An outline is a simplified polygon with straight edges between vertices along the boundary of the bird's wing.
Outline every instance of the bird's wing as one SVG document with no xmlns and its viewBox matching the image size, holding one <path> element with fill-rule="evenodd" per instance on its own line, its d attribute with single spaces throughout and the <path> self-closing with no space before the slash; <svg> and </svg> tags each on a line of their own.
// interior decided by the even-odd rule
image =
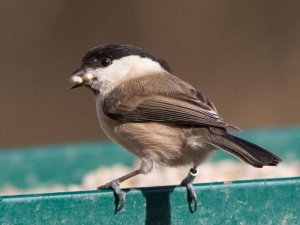
<svg viewBox="0 0 300 225">
<path fill-rule="evenodd" d="M 111 92 L 107 97 L 103 105 L 103 110 L 104 114 L 112 119 L 127 122 L 162 122 L 171 123 L 175 125 L 202 126 L 231 127 L 229 123 L 225 122 L 217 112 L 215 107 L 213 105 L 206 97 L 196 90 L 190 85 L 184 82 L 178 78 L 170 74 L 165 74 L 163 75 L 150 75 L 129 80 L 122 83 Z"/>
</svg>

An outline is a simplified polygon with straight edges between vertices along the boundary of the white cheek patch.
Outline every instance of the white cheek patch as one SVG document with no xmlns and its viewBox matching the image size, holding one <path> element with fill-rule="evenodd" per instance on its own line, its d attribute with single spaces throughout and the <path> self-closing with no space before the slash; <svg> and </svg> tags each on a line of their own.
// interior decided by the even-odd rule
<svg viewBox="0 0 300 225">
<path fill-rule="evenodd" d="M 127 56 L 122 58 L 114 60 L 113 61 L 111 65 L 105 68 L 101 68 L 96 70 L 97 72 L 97 76 L 102 76 L 102 79 L 114 81 L 119 81 L 130 76 L 134 76 L 143 75 L 147 73 L 151 73 L 160 72 L 163 70 L 159 63 L 152 60 L 148 58 L 143 58 L 139 56 Z"/>
<path fill-rule="evenodd" d="M 98 69 L 87 68 L 86 79 L 92 77 L 91 84 L 92 88 L 97 89 L 101 89 L 101 93 L 104 95 L 112 90 L 122 80 L 131 77 L 141 76 L 149 74 L 158 73 L 162 72 L 163 70 L 159 63 L 152 60 L 148 58 L 143 58 L 139 56 L 128 56 L 118 59 L 112 61 L 112 64 L 106 67 L 96 68 Z"/>
<path fill-rule="evenodd" d="M 89 70 L 89 72 L 87 73 L 93 74 L 94 79 L 96 79 L 100 82 L 107 82 L 116 83 L 115 75 L 114 77 L 112 74 L 114 71 L 112 70 L 108 67 L 106 68 L 100 68 Z"/>
</svg>

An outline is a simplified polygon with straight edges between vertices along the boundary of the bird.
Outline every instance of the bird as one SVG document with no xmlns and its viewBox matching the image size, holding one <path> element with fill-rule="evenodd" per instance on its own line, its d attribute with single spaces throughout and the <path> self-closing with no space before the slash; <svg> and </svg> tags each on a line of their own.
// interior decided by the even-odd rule
<svg viewBox="0 0 300 225">
<path fill-rule="evenodd" d="M 116 198 L 115 212 L 124 209 L 126 193 L 119 187 L 122 182 L 139 174 L 148 174 L 158 166 L 176 167 L 185 165 L 189 165 L 190 169 L 181 184 L 186 186 L 189 205 L 194 205 L 194 212 L 197 207 L 197 195 L 192 184 L 198 173 L 198 166 L 216 150 L 223 150 L 251 165 L 258 168 L 265 166 L 276 166 L 281 160 L 278 156 L 263 148 L 231 134 L 230 132 L 239 128 L 223 119 L 212 102 L 193 86 L 173 74 L 169 65 L 166 61 L 148 52 L 142 48 L 127 44 L 107 44 L 93 47 L 83 56 L 80 68 L 73 72 L 69 78 L 72 85 L 70 89 L 81 87 L 87 87 L 95 94 L 97 116 L 100 126 L 109 139 L 120 144 L 140 159 L 140 168 L 98 187 L 97 189 L 112 189 Z"/>
</svg>

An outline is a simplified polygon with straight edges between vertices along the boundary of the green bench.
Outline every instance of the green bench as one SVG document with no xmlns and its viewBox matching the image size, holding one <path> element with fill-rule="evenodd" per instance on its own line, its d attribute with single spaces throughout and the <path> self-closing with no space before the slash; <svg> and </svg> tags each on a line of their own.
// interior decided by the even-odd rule
<svg viewBox="0 0 300 225">
<path fill-rule="evenodd" d="M 114 199 L 113 194 L 110 190 L 19 195 L 11 196 L 0 196 L 0 225 L 25 224 L 69 224 L 73 225 L 81 224 L 210 224 L 300 224 L 300 176 L 291 178 L 257 180 L 195 184 L 196 189 L 199 200 L 199 205 L 196 213 L 190 213 L 187 202 L 186 189 L 181 186 L 154 187 L 125 189 L 127 194 L 125 209 L 118 213 L 114 214 Z M 69 185 L 79 183 L 87 172 L 94 170 L 100 166 L 109 166 L 115 163 L 122 163 L 129 166 L 133 164 L 135 158 L 119 146 L 108 142 L 85 143 L 12 149 L 0 151 L 0 191 L 8 186 L 23 189 L 35 188 L 40 185 L 45 186 L 59 184 Z M 238 135 L 264 147 L 279 155 L 285 162 L 300 161 L 300 127 L 285 127 L 287 128 L 253 129 Z M 231 156 L 225 153 L 217 152 L 211 160 L 216 161 L 224 159 L 236 160 Z"/>
</svg>

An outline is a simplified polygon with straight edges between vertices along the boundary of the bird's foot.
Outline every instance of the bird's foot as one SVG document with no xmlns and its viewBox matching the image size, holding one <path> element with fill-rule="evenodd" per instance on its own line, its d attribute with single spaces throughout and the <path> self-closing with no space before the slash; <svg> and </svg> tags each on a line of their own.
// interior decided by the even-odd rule
<svg viewBox="0 0 300 225">
<path fill-rule="evenodd" d="M 115 211 L 116 213 L 122 210 L 125 204 L 125 200 L 126 194 L 125 192 L 121 190 L 120 185 L 120 181 L 119 183 L 118 179 L 117 179 L 98 187 L 97 190 L 110 189 L 112 189 L 114 193 L 115 199 Z"/>
<path fill-rule="evenodd" d="M 193 169 L 190 169 L 189 173 L 185 179 L 181 182 L 181 184 L 186 186 L 187 192 L 187 198 L 189 206 L 191 213 L 194 213 L 197 209 L 198 204 L 197 197 L 194 187 L 192 184 L 194 180 L 198 173 L 197 169 L 195 168 L 191 168 Z"/>
<path fill-rule="evenodd" d="M 194 186 L 193 187 L 192 183 L 188 183 L 186 184 L 185 184 L 187 191 L 187 197 L 190 211 L 193 213 L 197 210 L 198 203 L 197 198 L 197 197 Z"/>
</svg>

